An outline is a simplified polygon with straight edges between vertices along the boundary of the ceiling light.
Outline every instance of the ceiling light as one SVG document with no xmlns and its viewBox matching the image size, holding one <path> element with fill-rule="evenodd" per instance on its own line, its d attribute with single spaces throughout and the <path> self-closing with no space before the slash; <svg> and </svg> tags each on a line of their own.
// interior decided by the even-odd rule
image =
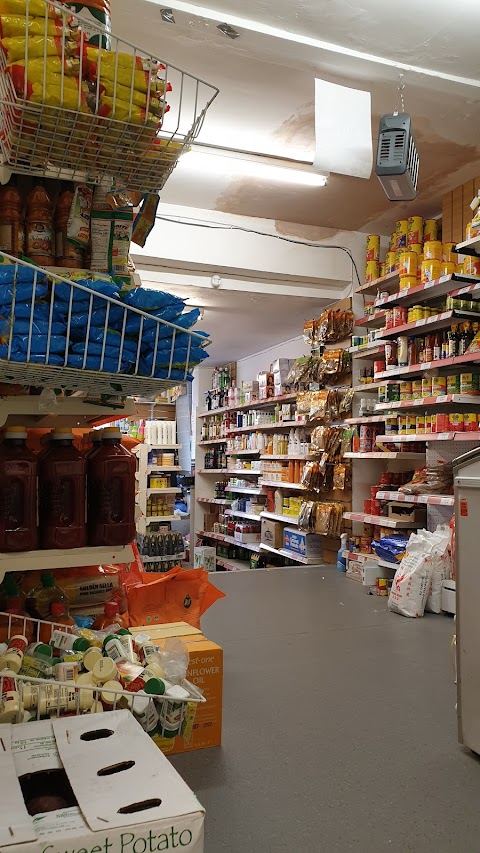
<svg viewBox="0 0 480 853">
<path fill-rule="evenodd" d="M 226 36 L 232 39 L 237 39 L 240 35 L 240 33 L 228 24 L 223 22 L 216 27 Z"/>
<path fill-rule="evenodd" d="M 233 28 L 237 27 L 241 30 L 247 30 L 255 33 L 277 38 L 346 56 L 402 70 L 442 79 L 468 86 L 480 87 L 480 80 L 462 77 L 444 72 L 403 63 L 384 57 L 359 51 L 345 46 L 327 42 L 315 38 L 268 25 L 256 20 L 229 14 L 181 0 L 171 0 L 173 8 L 186 14 L 209 19 L 223 24 L 227 23 Z M 146 0 L 160 5 L 163 0 Z"/>
<path fill-rule="evenodd" d="M 162 8 L 161 11 L 161 17 L 164 22 L 176 24 L 175 20 L 173 12 L 174 11 L 170 8 Z"/>
<path fill-rule="evenodd" d="M 274 165 L 271 161 L 263 162 L 261 157 L 238 157 L 222 153 L 215 154 L 196 150 L 187 153 L 181 157 L 177 168 L 185 168 L 207 174 L 229 177 L 242 177 L 255 178 L 259 180 L 294 184 L 299 186 L 322 187 L 327 184 L 327 177 L 313 170 L 313 167 L 297 165 Z"/>
</svg>

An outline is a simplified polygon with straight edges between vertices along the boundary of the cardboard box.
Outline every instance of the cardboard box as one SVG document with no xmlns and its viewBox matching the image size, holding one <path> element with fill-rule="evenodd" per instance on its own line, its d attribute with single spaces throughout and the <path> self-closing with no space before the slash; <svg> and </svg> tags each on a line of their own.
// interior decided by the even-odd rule
<svg viewBox="0 0 480 853">
<path fill-rule="evenodd" d="M 216 571 L 216 548 L 209 546 L 194 547 L 194 568 L 204 568 L 205 571 L 210 572 Z"/>
<path fill-rule="evenodd" d="M 283 535 L 284 527 L 282 523 L 268 519 L 262 519 L 261 530 L 261 542 L 277 549 L 283 548 Z"/>
<path fill-rule="evenodd" d="M 244 380 L 242 383 L 242 390 L 247 393 L 257 395 L 259 390 L 259 385 L 258 381 L 253 381 L 249 380 L 249 381 Z"/>
<path fill-rule="evenodd" d="M 195 714 L 191 737 L 186 740 L 180 736 L 170 740 L 156 736 L 153 739 L 158 747 L 167 754 L 177 754 L 221 745 L 223 688 L 223 651 L 221 647 L 205 638 L 199 631 L 184 623 L 171 623 L 170 625 L 144 626 L 134 630 L 149 635 L 154 642 L 159 643 L 164 637 L 166 631 L 170 631 L 174 625 L 189 652 L 190 658 L 187 679 L 199 688 L 206 698 L 206 702 L 195 705 Z"/>
<path fill-rule="evenodd" d="M 3 749 L 0 754 L 0 770 L 2 781 L 2 797 L 0 803 L 0 843 L 3 853 L 87 853 L 136 853 L 140 851 L 185 848 L 191 853 L 204 853 L 204 809 L 176 771 L 127 710 L 21 724 L 0 726 L 0 735 Z M 27 797 L 61 792 L 67 802 L 66 807 L 29 816 L 20 785 L 20 777 Z M 120 762 L 125 763 L 125 769 L 117 769 Z"/>
<path fill-rule="evenodd" d="M 388 505 L 388 518 L 409 522 L 414 522 L 416 518 L 416 512 L 415 507 L 410 507 L 402 502 L 390 502 Z"/>
<path fill-rule="evenodd" d="M 214 511 L 204 512 L 204 523 L 203 530 L 206 532 L 213 532 L 214 528 L 214 524 L 218 522 L 218 511 L 212 512 Z"/>
<path fill-rule="evenodd" d="M 264 386 L 260 387 L 258 396 L 259 400 L 269 399 L 275 395 L 275 390 L 273 385 L 269 386 Z"/>
<path fill-rule="evenodd" d="M 284 548 L 292 552 L 308 559 L 315 560 L 321 559 L 323 548 L 323 537 L 319 534 L 312 534 L 297 530 L 299 529 L 284 527 Z"/>
<path fill-rule="evenodd" d="M 247 533 L 240 531 L 236 530 L 234 534 L 234 538 L 237 542 L 242 543 L 255 543 L 260 542 L 260 531 L 251 533 Z"/>
<path fill-rule="evenodd" d="M 259 388 L 261 389 L 269 386 L 273 387 L 274 383 L 274 374 L 269 372 L 262 372 L 258 374 L 258 378 Z"/>
<path fill-rule="evenodd" d="M 286 358 L 279 358 L 274 361 L 271 365 L 271 373 L 283 373 L 288 374 L 289 371 L 294 361 Z"/>
</svg>

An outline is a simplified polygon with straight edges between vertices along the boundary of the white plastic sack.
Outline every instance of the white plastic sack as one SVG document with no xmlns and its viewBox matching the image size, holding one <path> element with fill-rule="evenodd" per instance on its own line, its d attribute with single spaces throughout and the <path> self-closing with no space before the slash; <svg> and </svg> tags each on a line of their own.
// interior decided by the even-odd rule
<svg viewBox="0 0 480 853">
<path fill-rule="evenodd" d="M 443 583 L 446 578 L 450 576 L 451 568 L 451 560 L 449 547 L 450 541 L 450 532 L 448 527 L 444 526 L 439 528 L 431 535 L 430 542 L 430 548 L 433 559 L 433 567 L 431 584 L 425 608 L 426 611 L 438 614 L 442 612 L 442 597 Z"/>
<path fill-rule="evenodd" d="M 408 542 L 405 556 L 396 572 L 389 597 L 388 606 L 389 610 L 410 617 L 420 617 L 424 615 L 425 606 L 430 587 L 433 570 L 433 559 L 430 552 L 431 541 L 429 531 L 421 530 L 416 533 L 412 533 Z"/>
</svg>

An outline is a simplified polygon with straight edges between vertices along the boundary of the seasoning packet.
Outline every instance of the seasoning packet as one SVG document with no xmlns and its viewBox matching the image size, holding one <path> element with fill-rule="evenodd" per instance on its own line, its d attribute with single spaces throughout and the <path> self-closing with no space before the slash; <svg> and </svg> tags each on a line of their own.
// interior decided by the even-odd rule
<svg viewBox="0 0 480 853">
<path fill-rule="evenodd" d="M 128 256 L 131 239 L 133 220 L 133 211 L 115 211 L 93 210 L 91 214 L 91 269 L 106 272 L 111 272 L 115 275 L 128 275 Z"/>
<path fill-rule="evenodd" d="M 91 212 L 93 196 L 93 192 L 91 188 L 84 184 L 78 184 L 75 189 L 74 196 L 67 224 L 67 239 L 71 244 L 80 248 L 88 248 L 90 241 L 90 232 Z"/>
<path fill-rule="evenodd" d="M 156 214 L 160 200 L 158 193 L 145 193 L 141 209 L 135 218 L 133 226 L 132 237 L 132 242 L 144 248 L 147 239 L 155 224 Z"/>
</svg>

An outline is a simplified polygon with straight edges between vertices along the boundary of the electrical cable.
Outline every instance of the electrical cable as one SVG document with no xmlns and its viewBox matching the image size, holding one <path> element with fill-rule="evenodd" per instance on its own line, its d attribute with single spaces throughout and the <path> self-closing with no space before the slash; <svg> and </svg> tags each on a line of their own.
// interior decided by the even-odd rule
<svg viewBox="0 0 480 853">
<path fill-rule="evenodd" d="M 306 241 L 275 234 L 271 234 L 242 226 L 219 223 L 209 223 L 191 218 L 171 217 L 157 214 L 156 219 L 182 225 L 190 225 L 193 227 L 200 227 L 212 230 L 216 230 L 239 231 L 256 235 L 258 236 L 267 237 L 294 244 L 313 248 L 326 249 L 341 251 L 348 255 L 359 286 L 361 286 L 361 281 L 359 275 L 357 266 L 350 249 L 344 246 L 329 244 L 325 244 L 314 241 Z M 351 279 L 351 288 L 346 298 L 350 297 L 353 293 L 353 273 Z"/>
</svg>

